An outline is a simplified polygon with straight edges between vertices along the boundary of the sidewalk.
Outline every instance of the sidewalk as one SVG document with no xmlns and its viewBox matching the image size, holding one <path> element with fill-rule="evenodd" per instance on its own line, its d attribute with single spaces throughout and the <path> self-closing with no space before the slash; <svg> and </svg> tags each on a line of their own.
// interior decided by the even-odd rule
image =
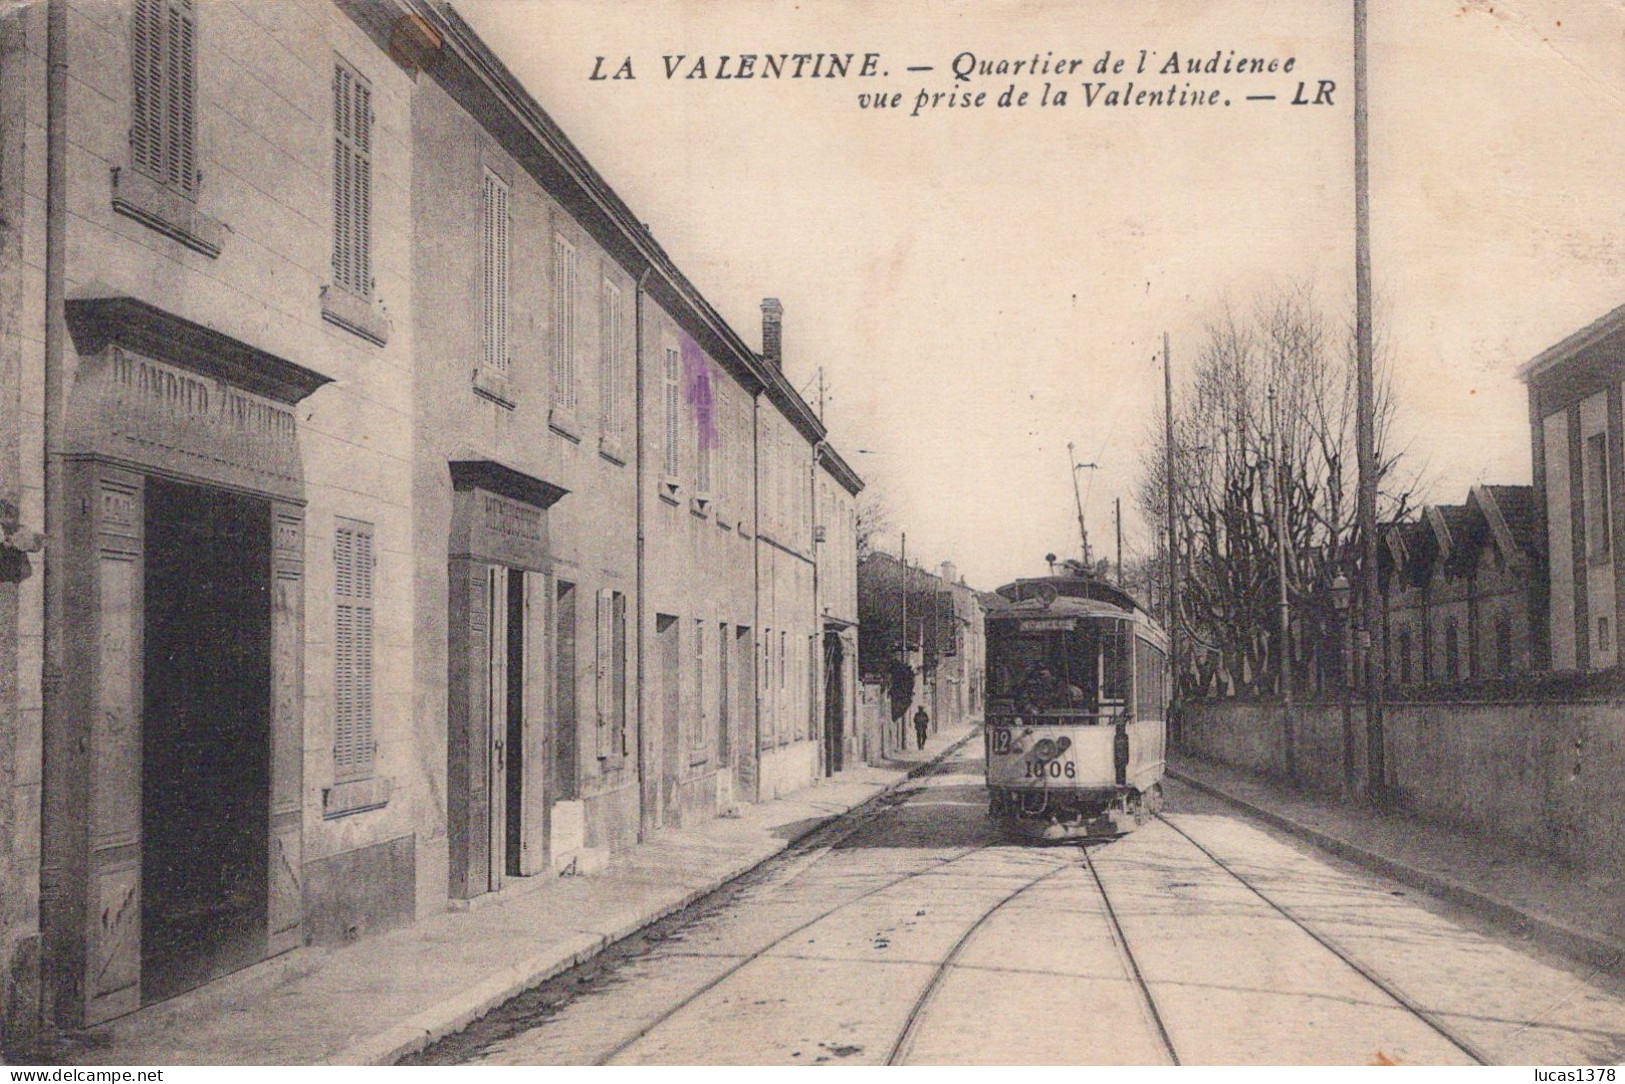
<svg viewBox="0 0 1625 1084">
<path fill-rule="evenodd" d="M 461 1028 L 511 997 L 595 955 L 611 944 L 741 876 L 834 818 L 884 793 L 953 751 L 977 732 L 975 728 L 934 736 L 922 752 L 905 753 L 882 768 L 858 766 L 777 801 L 742 807 L 740 815 L 666 833 L 615 857 L 601 874 L 553 879 L 545 885 L 469 911 L 435 914 L 409 926 L 341 948 L 302 948 L 168 1001 L 44 1047 L 38 1057 L 47 1064 L 160 1065 L 193 1064 L 388 1064 Z"/>
<path fill-rule="evenodd" d="M 1302 794 L 1270 781 L 1223 765 L 1171 754 L 1168 773 L 1175 780 L 1234 805 L 1253 816 L 1351 862 L 1480 913 L 1553 951 L 1625 977 L 1625 883 L 1600 875 L 1587 875 L 1540 855 L 1482 835 L 1434 825 L 1401 815 L 1341 804 L 1334 799 Z"/>
</svg>

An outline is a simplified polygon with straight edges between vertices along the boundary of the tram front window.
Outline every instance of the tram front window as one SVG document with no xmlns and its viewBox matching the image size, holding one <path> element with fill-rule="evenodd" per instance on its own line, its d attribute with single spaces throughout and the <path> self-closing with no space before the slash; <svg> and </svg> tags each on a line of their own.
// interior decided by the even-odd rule
<svg viewBox="0 0 1625 1084">
<path fill-rule="evenodd" d="M 1119 621 L 1079 621 L 1062 628 L 1027 629 L 989 637 L 989 699 L 1008 700 L 1019 715 L 1111 716 L 1125 712 L 1130 701 L 1129 637 L 1126 623 Z"/>
</svg>

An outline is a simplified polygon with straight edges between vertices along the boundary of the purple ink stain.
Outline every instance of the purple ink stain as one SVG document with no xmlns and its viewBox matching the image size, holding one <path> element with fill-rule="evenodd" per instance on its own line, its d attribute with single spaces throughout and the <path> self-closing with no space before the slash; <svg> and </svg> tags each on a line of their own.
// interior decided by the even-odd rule
<svg viewBox="0 0 1625 1084">
<path fill-rule="evenodd" d="M 714 416 L 714 402 L 710 361 L 698 344 L 685 334 L 681 340 L 680 347 L 685 379 L 685 397 L 697 424 L 701 449 L 715 448 L 719 445 Z"/>
</svg>

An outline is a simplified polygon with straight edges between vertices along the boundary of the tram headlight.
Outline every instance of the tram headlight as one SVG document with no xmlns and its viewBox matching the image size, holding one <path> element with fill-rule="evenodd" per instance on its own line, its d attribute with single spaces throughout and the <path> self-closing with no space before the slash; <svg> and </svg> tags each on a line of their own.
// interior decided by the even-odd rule
<svg viewBox="0 0 1625 1084">
<path fill-rule="evenodd" d="M 1040 761 L 1046 761 L 1054 759 L 1069 749 L 1072 743 L 1069 736 L 1061 736 L 1057 738 L 1046 737 L 1038 741 L 1033 748 L 1031 754 L 1034 759 Z"/>
</svg>

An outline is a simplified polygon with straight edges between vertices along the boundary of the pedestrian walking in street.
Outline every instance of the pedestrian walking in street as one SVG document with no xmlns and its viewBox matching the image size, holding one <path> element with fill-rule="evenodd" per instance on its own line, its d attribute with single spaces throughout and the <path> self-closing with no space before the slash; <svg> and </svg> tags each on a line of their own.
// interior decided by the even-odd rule
<svg viewBox="0 0 1625 1084">
<path fill-rule="evenodd" d="M 918 749 L 923 750 L 926 741 L 929 722 L 929 715 L 922 704 L 917 709 L 913 719 L 914 727 L 916 732 Z"/>
</svg>

